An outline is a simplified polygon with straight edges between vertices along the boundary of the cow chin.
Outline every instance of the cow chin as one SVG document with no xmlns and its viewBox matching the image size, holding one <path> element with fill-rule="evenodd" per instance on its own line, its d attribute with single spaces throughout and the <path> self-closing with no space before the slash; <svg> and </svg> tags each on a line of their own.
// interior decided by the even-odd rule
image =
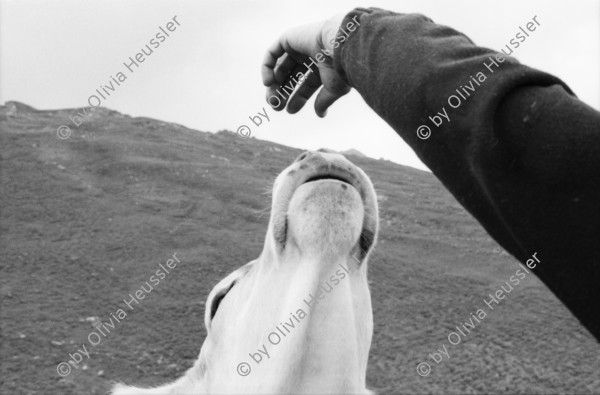
<svg viewBox="0 0 600 395">
<path fill-rule="evenodd" d="M 297 248 L 301 255 L 322 255 L 328 253 L 339 256 L 347 255 L 358 244 L 363 224 L 364 208 L 359 192 L 354 188 L 346 183 L 336 180 L 321 180 L 303 184 L 296 189 L 289 203 L 287 214 L 287 227 L 286 248 Z"/>
</svg>

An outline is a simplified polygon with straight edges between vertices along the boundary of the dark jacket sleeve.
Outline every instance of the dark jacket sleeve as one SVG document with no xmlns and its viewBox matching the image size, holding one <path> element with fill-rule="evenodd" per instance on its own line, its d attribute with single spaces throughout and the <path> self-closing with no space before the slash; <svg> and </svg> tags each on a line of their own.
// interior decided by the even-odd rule
<svg viewBox="0 0 600 395">
<path fill-rule="evenodd" d="M 436 24 L 426 17 L 415 14 L 404 15 L 377 9 L 356 9 L 347 15 L 342 25 L 348 36 L 338 35 L 334 59 L 337 70 L 362 96 L 369 106 L 389 124 L 412 148 L 433 173 L 467 210 L 480 222 L 493 238 L 524 264 L 535 252 L 540 261 L 533 271 L 573 313 L 596 338 L 600 340 L 600 113 L 577 99 L 566 85 L 556 77 L 523 65 L 511 57 L 476 45 L 464 35 L 450 28 Z M 351 33 L 347 27 L 353 18 L 360 24 Z M 515 47 L 507 42 L 506 53 Z M 416 134 L 421 126 L 421 138 Z"/>
</svg>

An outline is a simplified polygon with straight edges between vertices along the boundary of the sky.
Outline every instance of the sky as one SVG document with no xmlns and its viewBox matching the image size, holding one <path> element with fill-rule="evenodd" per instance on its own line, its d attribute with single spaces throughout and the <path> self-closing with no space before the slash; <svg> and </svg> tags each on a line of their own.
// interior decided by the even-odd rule
<svg viewBox="0 0 600 395">
<path fill-rule="evenodd" d="M 372 6 L 403 13 L 418 12 L 466 34 L 478 45 L 499 50 L 535 15 L 541 26 L 512 54 L 522 63 L 553 74 L 565 81 L 581 100 L 600 111 L 600 0 L 562 0 L 454 1 L 442 0 L 408 1 L 372 0 L 367 3 L 336 0 L 283 1 L 219 0 L 204 1 L 108 0 L 0 0 L 0 103 L 16 100 L 42 110 L 87 107 L 90 95 L 97 95 L 90 102 L 133 116 L 143 116 L 180 124 L 193 129 L 210 132 L 226 129 L 234 131 L 242 124 L 250 126 L 253 137 L 303 149 L 331 148 L 337 150 L 356 149 L 373 158 L 382 158 L 421 169 L 427 169 L 396 133 L 367 106 L 355 90 L 331 106 L 326 119 L 317 118 L 313 110 L 312 99 L 299 114 L 276 113 L 268 107 L 260 74 L 261 61 L 267 48 L 287 29 L 349 11 L 358 6 Z M 160 32 L 160 26 L 170 34 L 136 67 L 128 58 L 133 57 Z M 251 123 L 249 117 L 265 110 L 270 118 L 258 127 Z M 171 25 L 174 31 L 169 32 L 165 26 L 175 18 L 179 25 Z M 100 98 L 96 88 L 106 97 Z M 123 64 L 130 63 L 131 71 Z"/>
</svg>

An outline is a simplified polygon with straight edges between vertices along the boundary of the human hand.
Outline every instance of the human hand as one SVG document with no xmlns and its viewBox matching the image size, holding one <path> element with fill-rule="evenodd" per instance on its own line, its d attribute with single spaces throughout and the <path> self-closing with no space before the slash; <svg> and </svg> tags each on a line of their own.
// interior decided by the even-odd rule
<svg viewBox="0 0 600 395">
<path fill-rule="evenodd" d="M 280 111 L 287 106 L 287 111 L 291 114 L 298 112 L 315 92 L 322 86 L 315 100 L 315 112 L 320 117 L 324 117 L 329 107 L 338 99 L 350 91 L 350 87 L 341 77 L 334 67 L 333 60 L 334 49 L 340 45 L 336 41 L 336 35 L 345 14 L 339 14 L 327 20 L 290 29 L 286 32 L 270 47 L 265 56 L 262 67 L 262 80 L 267 89 L 267 101 L 276 111 Z M 275 104 L 268 100 L 271 96 L 275 96 L 279 101 Z M 277 95 L 277 89 L 286 93 Z"/>
</svg>

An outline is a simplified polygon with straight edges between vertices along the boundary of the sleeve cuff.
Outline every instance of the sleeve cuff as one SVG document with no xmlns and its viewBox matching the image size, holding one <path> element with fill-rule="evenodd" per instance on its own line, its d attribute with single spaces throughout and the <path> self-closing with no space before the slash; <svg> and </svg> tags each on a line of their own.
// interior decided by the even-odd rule
<svg viewBox="0 0 600 395">
<path fill-rule="evenodd" d="M 344 82 L 349 83 L 345 72 L 342 66 L 343 49 L 346 47 L 343 44 L 351 38 L 353 32 L 360 28 L 360 25 L 364 23 L 364 19 L 361 23 L 361 18 L 363 15 L 371 13 L 374 9 L 356 8 L 349 12 L 344 18 L 339 28 L 335 39 L 333 60 L 335 69 L 344 81 Z"/>
</svg>

